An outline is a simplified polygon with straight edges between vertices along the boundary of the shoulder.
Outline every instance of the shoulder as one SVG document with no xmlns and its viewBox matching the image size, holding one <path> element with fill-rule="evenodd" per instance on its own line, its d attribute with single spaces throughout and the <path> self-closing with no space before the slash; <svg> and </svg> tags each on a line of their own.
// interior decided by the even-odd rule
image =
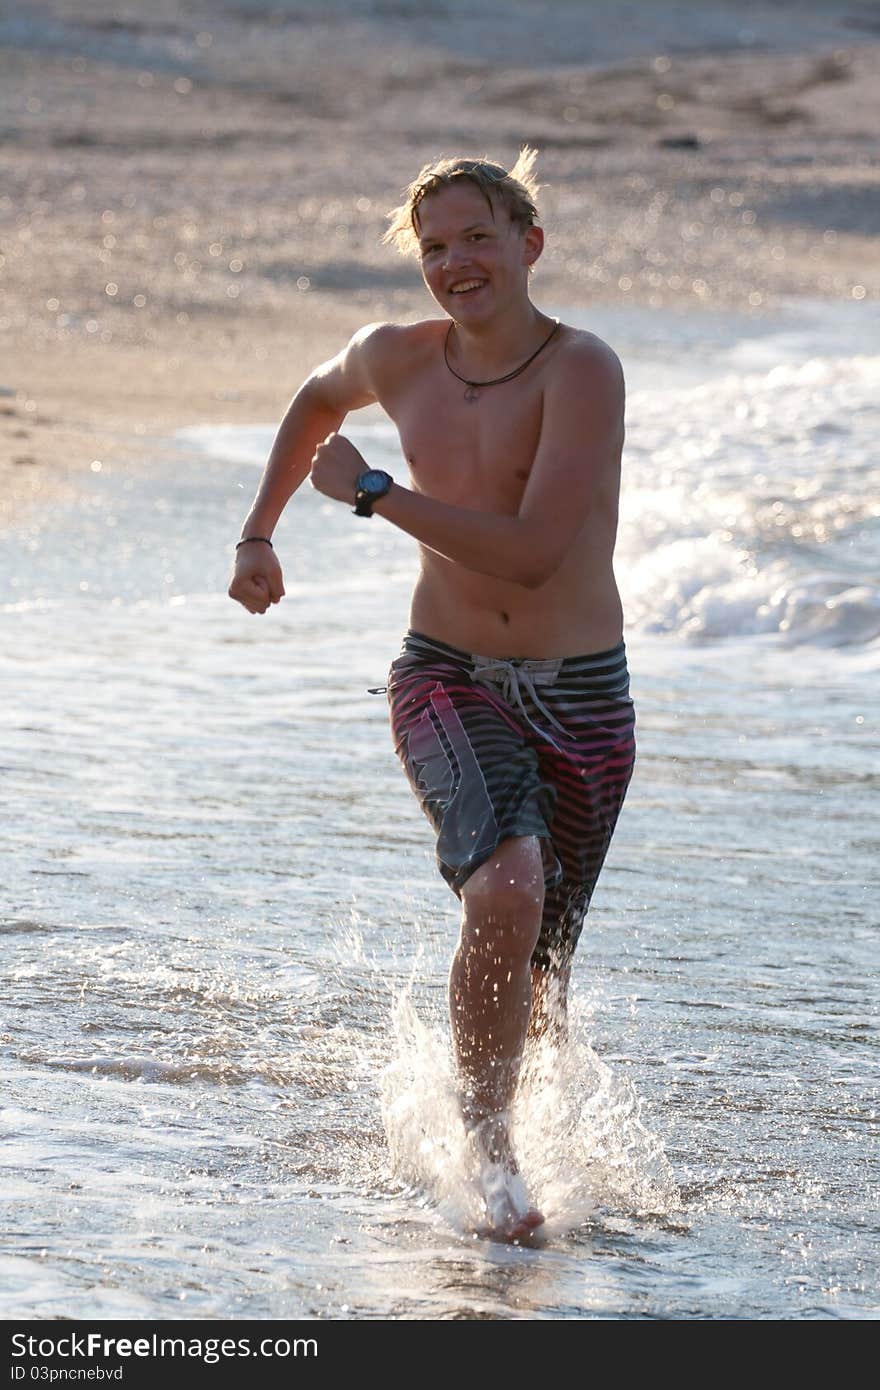
<svg viewBox="0 0 880 1390">
<path fill-rule="evenodd" d="M 369 381 L 376 398 L 387 407 L 388 401 L 417 368 L 437 352 L 437 345 L 448 327 L 448 320 L 429 319 L 410 323 L 386 321 L 367 325 L 355 334 L 347 350 L 356 354 L 363 374 Z"/>
<path fill-rule="evenodd" d="M 423 343 L 432 342 L 443 329 L 446 321 L 436 320 L 424 320 L 413 323 L 402 323 L 391 321 L 381 321 L 368 324 L 356 331 L 348 344 L 365 355 L 377 358 L 409 351 Z"/>
<path fill-rule="evenodd" d="M 608 458 L 616 457 L 622 447 L 625 430 L 625 391 L 622 365 L 614 350 L 592 333 L 566 328 L 548 369 L 543 388 L 541 440 L 546 440 L 548 451 L 567 453 L 575 443 L 579 448 L 586 441 L 598 452 L 608 451 Z"/>
<path fill-rule="evenodd" d="M 401 365 L 411 362 L 414 355 L 434 343 L 445 328 L 446 321 L 436 320 L 424 320 L 413 323 L 402 323 L 391 321 L 381 321 L 366 325 L 357 331 L 349 342 L 347 351 L 357 354 L 370 374 L 399 369 Z"/>
<path fill-rule="evenodd" d="M 548 385 L 566 389 L 579 382 L 581 386 L 587 383 L 611 397 L 623 397 L 625 387 L 623 367 L 618 354 L 605 342 L 593 333 L 561 324 L 561 340 L 557 351 L 554 355 Z"/>
<path fill-rule="evenodd" d="M 611 439 L 623 439 L 625 411 L 625 385 L 623 369 L 619 357 L 610 346 L 594 334 L 564 326 L 564 332 L 557 351 L 549 364 L 543 392 L 543 420 L 549 429 L 555 421 L 558 429 L 598 435 Z"/>
<path fill-rule="evenodd" d="M 331 408 L 344 412 L 360 408 L 378 400 L 383 403 L 389 385 L 401 372 L 402 367 L 417 358 L 417 347 L 429 331 L 430 322 L 411 325 L 380 321 L 367 324 L 355 331 L 337 355 L 316 367 L 303 387 Z"/>
</svg>

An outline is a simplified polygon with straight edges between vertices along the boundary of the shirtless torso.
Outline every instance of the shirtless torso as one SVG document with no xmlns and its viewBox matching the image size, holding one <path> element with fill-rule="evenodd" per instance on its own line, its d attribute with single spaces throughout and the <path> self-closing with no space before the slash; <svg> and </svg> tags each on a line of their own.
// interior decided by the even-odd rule
<svg viewBox="0 0 880 1390">
<path fill-rule="evenodd" d="M 517 379 L 482 390 L 476 402 L 464 399 L 465 387 L 447 370 L 442 349 L 448 321 L 428 320 L 408 326 L 395 326 L 377 353 L 373 379 L 377 398 L 397 427 L 413 490 L 457 507 L 516 516 L 529 478 L 541 432 L 544 386 L 574 343 L 594 337 L 562 324 L 543 353 Z M 622 637 L 623 613 L 612 565 L 617 526 L 620 479 L 620 449 L 605 465 L 591 511 L 557 571 L 537 590 L 463 568 L 425 545 L 420 546 L 421 565 L 411 602 L 410 626 L 465 650 L 504 656 L 543 657 L 575 655 L 612 648 Z"/>
<path fill-rule="evenodd" d="M 409 324 L 379 323 L 362 328 L 336 357 L 314 369 L 285 416 L 243 534 L 269 537 L 288 499 L 307 476 L 319 492 L 352 506 L 358 474 L 377 463 L 364 458 L 339 431 L 348 413 L 377 401 L 396 425 L 409 472 L 372 509 L 419 541 L 421 562 L 410 611 L 411 628 L 462 649 L 502 657 L 545 658 L 573 656 L 608 650 L 622 638 L 623 612 L 612 563 L 617 530 L 624 409 L 623 372 L 614 351 L 592 333 L 559 324 L 529 301 L 527 274 L 544 247 L 540 227 L 516 228 L 501 209 L 490 219 L 481 196 L 468 183 L 433 194 L 420 205 L 421 257 L 425 284 L 448 316 Z M 280 568 L 269 550 L 254 544 L 239 555 L 230 594 L 253 612 L 264 612 L 284 594 Z M 482 387 L 471 400 L 454 372 L 470 381 L 489 382 L 512 373 L 511 379 Z"/>
</svg>

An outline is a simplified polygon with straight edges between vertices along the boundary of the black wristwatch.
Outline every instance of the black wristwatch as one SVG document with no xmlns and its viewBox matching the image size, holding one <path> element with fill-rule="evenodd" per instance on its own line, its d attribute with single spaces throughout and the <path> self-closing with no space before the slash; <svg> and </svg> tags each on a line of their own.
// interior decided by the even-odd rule
<svg viewBox="0 0 880 1390">
<path fill-rule="evenodd" d="M 393 483 L 393 478 L 386 471 L 369 469 L 361 473 L 357 478 L 354 513 L 359 516 L 372 516 L 372 507 L 375 502 L 387 494 Z"/>
</svg>

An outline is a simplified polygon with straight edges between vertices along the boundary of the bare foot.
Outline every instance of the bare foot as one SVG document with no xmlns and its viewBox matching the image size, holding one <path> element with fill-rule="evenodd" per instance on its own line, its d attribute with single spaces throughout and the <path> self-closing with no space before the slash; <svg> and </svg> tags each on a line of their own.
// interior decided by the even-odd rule
<svg viewBox="0 0 880 1390">
<path fill-rule="evenodd" d="M 492 1115 L 469 1128 L 469 1137 L 474 1148 L 478 1171 L 477 1180 L 488 1222 L 478 1230 L 478 1234 L 510 1243 L 528 1241 L 544 1221 L 544 1215 L 529 1204 L 526 1189 L 514 1157 L 504 1115 Z"/>
</svg>

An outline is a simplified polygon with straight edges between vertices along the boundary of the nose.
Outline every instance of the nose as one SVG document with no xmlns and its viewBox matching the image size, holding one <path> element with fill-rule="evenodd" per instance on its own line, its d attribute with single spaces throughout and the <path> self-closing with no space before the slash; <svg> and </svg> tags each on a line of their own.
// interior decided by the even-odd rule
<svg viewBox="0 0 880 1390">
<path fill-rule="evenodd" d="M 449 270 L 453 268 L 460 268 L 462 264 L 468 264 L 468 253 L 466 248 L 449 248 L 444 259 L 444 270 Z"/>
</svg>

